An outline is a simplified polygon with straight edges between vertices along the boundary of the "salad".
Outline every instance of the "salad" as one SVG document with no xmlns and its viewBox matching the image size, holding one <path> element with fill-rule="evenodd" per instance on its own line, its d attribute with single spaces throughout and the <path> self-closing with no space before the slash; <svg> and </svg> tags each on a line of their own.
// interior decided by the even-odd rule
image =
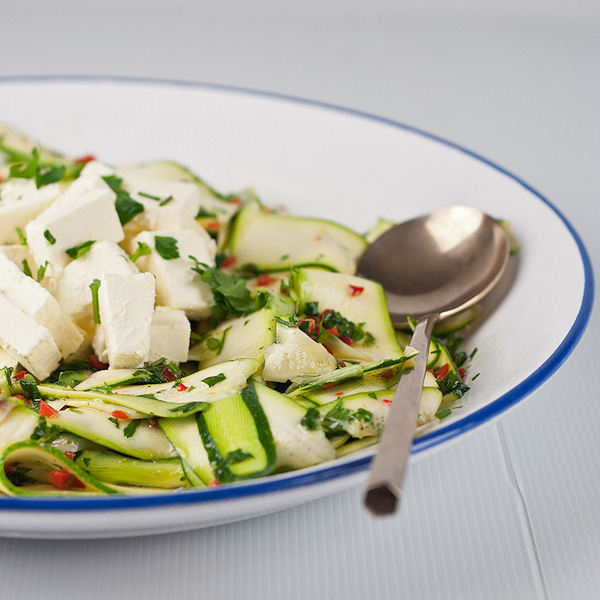
<svg viewBox="0 0 600 600">
<path fill-rule="evenodd" d="M 188 169 L 174 162 L 160 161 L 125 167 L 112 166 L 89 156 L 69 160 L 0 123 L 0 150 L 5 160 L 0 166 L 0 493 L 15 495 L 52 495 L 141 493 L 220 485 L 319 464 L 377 443 L 398 381 L 415 356 L 406 331 L 393 329 L 381 285 L 354 275 L 358 259 L 369 243 L 393 224 L 381 221 L 365 236 L 330 221 L 292 216 L 264 205 L 251 190 L 222 195 Z M 439 324 L 431 343 L 418 420 L 421 430 L 448 416 L 457 400 L 468 390 L 462 366 L 469 360 L 455 332 L 475 318 L 477 308 Z"/>
</svg>

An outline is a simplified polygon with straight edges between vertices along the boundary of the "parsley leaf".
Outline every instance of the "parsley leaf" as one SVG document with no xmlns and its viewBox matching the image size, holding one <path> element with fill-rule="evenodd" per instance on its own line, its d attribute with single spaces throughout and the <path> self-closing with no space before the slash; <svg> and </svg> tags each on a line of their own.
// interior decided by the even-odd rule
<svg viewBox="0 0 600 600">
<path fill-rule="evenodd" d="M 158 254 L 165 260 L 170 260 L 174 259 L 179 258 L 180 254 L 177 245 L 177 241 L 175 238 L 166 236 L 155 236 L 155 248 Z"/>
<path fill-rule="evenodd" d="M 99 299 L 98 294 L 101 283 L 101 281 L 95 278 L 89 286 L 91 290 L 92 296 L 92 300 L 94 320 L 94 324 L 100 324 Z"/>
<path fill-rule="evenodd" d="M 306 430 L 313 431 L 319 429 L 321 420 L 319 411 L 316 408 L 312 407 L 307 410 L 307 411 L 304 417 L 301 419 L 300 423 Z"/>
<path fill-rule="evenodd" d="M 9 177 L 29 179 L 34 179 L 37 188 L 59 181 L 64 177 L 66 170 L 65 165 L 49 165 L 40 163 L 39 149 L 33 148 L 28 162 L 22 162 L 12 165 L 9 172 Z"/>
<path fill-rule="evenodd" d="M 45 239 L 47 240 L 50 245 L 54 245 L 56 243 L 56 239 L 51 233 L 48 229 L 46 229 L 43 234 Z"/>
<path fill-rule="evenodd" d="M 123 435 L 128 438 L 131 438 L 134 434 L 137 428 L 140 424 L 141 423 L 141 419 L 134 419 L 127 425 L 123 431 Z"/>
<path fill-rule="evenodd" d="M 215 303 L 213 310 L 213 317 L 217 320 L 223 320 L 229 313 L 237 317 L 254 312 L 264 306 L 267 299 L 267 295 L 259 295 L 253 297 L 247 287 L 245 279 L 225 272 L 216 267 L 210 267 L 197 261 L 194 257 L 190 256 L 196 263 L 192 269 L 201 275 L 201 280 L 210 285 Z"/>
<path fill-rule="evenodd" d="M 144 211 L 144 205 L 134 200 L 122 186 L 122 179 L 112 175 L 103 177 L 103 179 L 111 189 L 115 192 L 116 196 L 115 207 L 117 211 L 121 225 L 124 225 L 133 219 L 138 214 Z"/>
<path fill-rule="evenodd" d="M 95 240 L 91 240 L 78 245 L 73 247 L 66 250 L 68 256 L 73 259 L 77 259 L 86 254 L 90 250 L 92 246 L 95 242 Z"/>
<path fill-rule="evenodd" d="M 208 377 L 202 380 L 205 383 L 210 387 L 211 387 L 222 381 L 226 379 L 226 377 L 223 372 L 219 374 L 214 376 Z"/>
<path fill-rule="evenodd" d="M 152 252 L 150 248 L 145 242 L 137 242 L 138 246 L 136 250 L 131 254 L 130 259 L 134 263 L 138 258 L 142 256 L 148 255 Z"/>
</svg>

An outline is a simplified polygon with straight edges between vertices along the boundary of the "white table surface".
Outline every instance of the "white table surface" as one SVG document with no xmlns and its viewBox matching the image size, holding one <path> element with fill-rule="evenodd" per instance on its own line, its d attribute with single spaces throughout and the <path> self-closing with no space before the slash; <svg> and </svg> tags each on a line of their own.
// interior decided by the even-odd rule
<svg viewBox="0 0 600 600">
<path fill-rule="evenodd" d="M 600 598 L 600 420 L 598 355 L 600 326 L 595 314 L 581 342 L 557 375 L 498 423 L 482 429 L 411 467 L 401 514 L 379 521 L 364 512 L 358 488 L 265 517 L 188 533 L 104 541 L 41 541 L 0 539 L 0 599 L 62 598 L 285 599 L 324 598 L 439 599 L 595 599 Z M 0 76 L 52 74 L 96 74 L 153 77 L 221 83 L 306 97 L 362 110 L 419 127 L 474 150 L 524 179 L 561 209 L 582 236 L 596 269 L 600 259 L 600 182 L 597 171 L 600 152 L 600 19 L 590 2 L 579 18 L 565 10 L 491 17 L 447 14 L 436 20 L 418 13 L 386 15 L 384 1 L 374 13 L 332 2 L 331 10 L 294 11 L 242 9 L 242 2 L 221 8 L 177 1 L 164 8 L 137 2 L 49 3 L 39 6 L 25 0 L 3 4 L 0 32 L 3 47 Z M 557 296 L 547 302 L 560 302 L 561 272 L 556 273 Z"/>
</svg>

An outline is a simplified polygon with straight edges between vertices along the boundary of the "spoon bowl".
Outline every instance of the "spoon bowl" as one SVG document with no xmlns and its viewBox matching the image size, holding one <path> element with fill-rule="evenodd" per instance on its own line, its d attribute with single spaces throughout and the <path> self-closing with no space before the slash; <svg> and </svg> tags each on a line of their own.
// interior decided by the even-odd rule
<svg viewBox="0 0 600 600">
<path fill-rule="evenodd" d="M 504 228 L 494 219 L 471 206 L 448 206 L 396 226 L 384 233 L 365 251 L 358 265 L 358 274 L 381 283 L 385 289 L 388 307 L 393 323 L 397 326 L 406 325 L 408 316 L 418 319 L 425 315 L 435 313 L 444 318 L 461 311 L 479 302 L 495 285 L 503 273 L 508 258 L 509 244 Z"/>
<path fill-rule="evenodd" d="M 507 234 L 499 222 L 477 209 L 466 206 L 449 206 L 393 227 L 369 246 L 360 260 L 357 271 L 360 276 L 375 280 L 382 284 L 385 291 L 391 318 L 395 326 L 405 325 L 410 317 L 417 320 L 410 346 L 417 351 L 413 368 L 401 377 L 395 392 L 392 404 L 371 469 L 364 503 L 376 515 L 392 514 L 396 511 L 402 492 L 402 486 L 414 435 L 432 331 L 437 321 L 466 309 L 482 300 L 499 281 L 507 265 L 510 245 Z"/>
</svg>

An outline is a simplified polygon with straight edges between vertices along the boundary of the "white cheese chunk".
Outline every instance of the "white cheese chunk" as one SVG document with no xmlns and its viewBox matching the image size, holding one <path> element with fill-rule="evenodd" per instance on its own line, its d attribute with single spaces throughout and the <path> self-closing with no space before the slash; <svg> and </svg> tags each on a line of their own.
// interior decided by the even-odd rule
<svg viewBox="0 0 600 600">
<path fill-rule="evenodd" d="M 90 176 L 75 181 L 71 186 L 56 202 L 28 224 L 25 230 L 30 250 L 37 263 L 44 264 L 47 260 L 57 271 L 65 267 L 70 260 L 65 250 L 91 240 L 104 240 L 118 243 L 124 239 L 124 233 L 115 206 L 116 195 L 100 177 Z"/>
<path fill-rule="evenodd" d="M 190 323 L 183 311 L 179 310 L 175 310 L 165 307 L 157 306 L 153 315 L 151 330 L 151 347 L 148 359 L 149 362 L 153 362 L 163 357 L 171 361 L 178 363 L 187 361 L 188 355 L 191 328 Z"/>
<path fill-rule="evenodd" d="M 28 246 L 19 244 L 12 244 L 8 245 L 4 245 L 0 246 L 0 254 L 2 254 L 18 266 L 23 267 L 23 261 L 27 260 L 30 267 L 33 271 L 33 262 L 31 261 L 31 257 L 29 253 Z"/>
<path fill-rule="evenodd" d="M 111 369 L 120 368 L 136 368 L 142 366 L 147 360 L 150 349 L 152 316 L 154 311 L 155 293 L 155 279 L 150 273 L 144 273 L 128 276 L 108 273 L 102 277 L 98 295 L 100 318 L 108 362 Z"/>
<path fill-rule="evenodd" d="M 98 160 L 92 160 L 87 163 L 83 168 L 80 173 L 80 177 L 84 176 L 93 175 L 102 176 L 100 177 L 115 175 L 115 169 Z"/>
<path fill-rule="evenodd" d="M 0 368 L 7 367 L 15 369 L 18 364 L 18 360 L 7 352 L 4 349 L 0 348 Z"/>
<path fill-rule="evenodd" d="M 131 182 L 124 178 L 124 185 L 130 193 L 132 198 L 144 206 L 144 210 L 135 217 L 137 228 L 151 230 L 168 229 L 172 230 L 191 229 L 197 230 L 202 229 L 198 224 L 195 219 L 201 205 L 202 197 L 201 188 L 196 184 L 191 182 L 151 179 Z"/>
<path fill-rule="evenodd" d="M 54 293 L 63 310 L 69 315 L 76 317 L 92 317 L 92 295 L 89 286 L 96 279 L 100 279 L 108 273 L 123 275 L 136 275 L 139 270 L 122 248 L 113 242 L 103 241 L 97 241 L 86 254 L 68 264 L 58 276 L 54 284 Z"/>
<path fill-rule="evenodd" d="M 0 244 L 7 244 L 19 242 L 17 227 L 23 231 L 27 223 L 36 217 L 53 203 L 61 193 L 61 186 L 56 183 L 37 188 L 34 180 L 26 179 L 10 179 L 0 185 Z"/>
<path fill-rule="evenodd" d="M 0 347 L 37 378 L 41 380 L 46 379 L 58 366 L 61 359 L 61 354 L 48 329 L 42 326 L 7 299 L 4 294 L 0 293 Z"/>
<path fill-rule="evenodd" d="M 4 255 L 0 253 L 0 290 L 9 301 L 49 331 L 63 358 L 67 358 L 77 350 L 83 341 L 83 335 L 63 311 L 54 297 L 42 285 L 22 272 L 20 268 L 11 261 Z"/>
<path fill-rule="evenodd" d="M 212 293 L 209 285 L 200 279 L 200 275 L 191 269 L 195 264 L 189 256 L 193 256 L 201 263 L 214 267 L 214 258 L 212 252 L 212 247 L 207 245 L 205 237 L 201 233 L 190 230 L 174 231 L 170 229 L 150 232 L 142 232 L 133 239 L 134 244 L 141 242 L 147 244 L 151 250 L 151 254 L 138 258 L 137 265 L 141 270 L 153 273 L 156 277 L 157 303 L 163 306 L 183 310 L 189 319 L 197 319 L 206 317 L 210 315 L 213 302 Z M 178 258 L 168 259 L 163 258 L 156 250 L 156 236 L 176 239 Z"/>
</svg>

